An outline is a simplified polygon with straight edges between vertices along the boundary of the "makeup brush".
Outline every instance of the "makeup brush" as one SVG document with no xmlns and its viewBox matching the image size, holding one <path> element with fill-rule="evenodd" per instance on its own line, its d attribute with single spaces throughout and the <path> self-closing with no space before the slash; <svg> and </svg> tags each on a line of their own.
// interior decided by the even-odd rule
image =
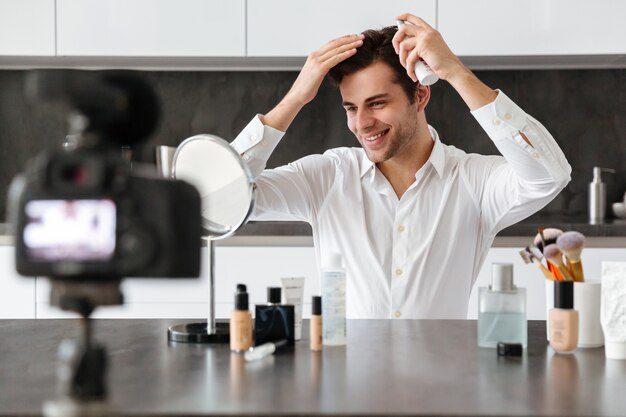
<svg viewBox="0 0 626 417">
<path fill-rule="evenodd" d="M 543 274 L 545 278 L 552 281 L 556 281 L 555 277 L 543 264 L 533 253 L 528 246 L 519 252 L 520 255 L 524 262 L 524 263 L 528 264 L 532 262 L 536 264 Z"/>
<path fill-rule="evenodd" d="M 551 262 L 557 269 L 565 280 L 572 281 L 573 279 L 572 275 L 568 271 L 563 262 L 561 250 L 559 248 L 556 244 L 548 244 L 544 249 L 543 253 L 547 260 Z"/>
<path fill-rule="evenodd" d="M 554 228 L 539 228 L 536 236 L 534 240 L 534 244 L 543 254 L 545 246 L 555 243 L 558 237 L 563 234 L 562 230 Z"/>
<path fill-rule="evenodd" d="M 545 246 L 556 243 L 556 239 L 563 233 L 560 229 L 552 228 L 538 228 L 538 233 L 533 241 L 535 245 L 543 254 Z M 548 268 L 555 276 L 557 280 L 561 280 L 564 278 L 559 271 L 557 267 L 556 269 L 548 259 L 547 264 Z"/>
<path fill-rule="evenodd" d="M 566 257 L 570 271 L 575 281 L 580 282 L 584 282 L 584 276 L 581 259 L 581 253 L 584 247 L 585 241 L 585 236 L 581 233 L 574 231 L 568 231 L 559 236 L 556 243 Z"/>
</svg>

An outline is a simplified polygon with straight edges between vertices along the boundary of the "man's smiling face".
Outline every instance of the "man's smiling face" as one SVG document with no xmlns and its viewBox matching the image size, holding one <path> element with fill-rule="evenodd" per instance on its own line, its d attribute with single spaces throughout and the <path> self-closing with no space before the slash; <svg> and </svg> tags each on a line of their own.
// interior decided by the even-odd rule
<svg viewBox="0 0 626 417">
<path fill-rule="evenodd" d="M 346 108 L 348 126 L 364 149 L 368 158 L 375 163 L 380 163 L 391 159 L 412 145 L 417 131 L 418 116 L 417 112 L 418 102 L 411 103 L 401 86 L 394 81 L 394 72 L 387 64 L 378 61 L 363 69 L 344 77 L 339 86 L 345 110 Z"/>
</svg>

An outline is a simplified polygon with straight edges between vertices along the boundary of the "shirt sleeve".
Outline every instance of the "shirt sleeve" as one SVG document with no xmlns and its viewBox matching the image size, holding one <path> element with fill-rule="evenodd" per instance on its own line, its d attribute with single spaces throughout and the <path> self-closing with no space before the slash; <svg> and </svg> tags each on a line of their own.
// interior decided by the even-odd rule
<svg viewBox="0 0 626 417">
<path fill-rule="evenodd" d="M 472 114 L 494 143 L 504 158 L 498 157 L 484 157 L 480 159 L 481 168 L 477 170 L 480 175 L 470 176 L 470 180 L 477 191 L 482 218 L 488 232 L 495 234 L 499 231 L 529 216 L 547 205 L 570 181 L 571 168 L 555 140 L 543 125 L 526 113 L 502 92 L 498 90 L 498 96 L 494 101 L 472 112 Z M 525 141 L 521 133 L 527 137 L 532 146 Z"/>
<path fill-rule="evenodd" d="M 257 185 L 254 211 L 251 216 L 251 220 L 291 220 L 311 222 L 313 212 L 318 211 L 330 189 L 334 185 L 339 159 L 333 152 L 328 151 L 323 155 L 310 155 L 284 166 L 273 169 L 265 169 L 268 159 L 285 133 L 271 127 L 263 125 L 258 114 L 231 143 L 232 147 L 241 155 L 248 165 Z"/>
</svg>

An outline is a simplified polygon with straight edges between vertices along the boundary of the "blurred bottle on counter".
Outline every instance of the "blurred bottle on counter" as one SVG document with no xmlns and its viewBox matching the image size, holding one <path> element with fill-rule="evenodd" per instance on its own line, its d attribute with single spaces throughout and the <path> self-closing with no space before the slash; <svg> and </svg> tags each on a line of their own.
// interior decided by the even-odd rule
<svg viewBox="0 0 626 417">
<path fill-rule="evenodd" d="M 607 172 L 615 174 L 615 170 L 609 168 L 593 167 L 593 178 L 588 187 L 588 202 L 589 224 L 601 224 L 605 221 L 606 207 L 606 183 L 602 181 L 602 177 L 601 176 L 602 172 Z"/>
<path fill-rule="evenodd" d="M 346 344 L 346 272 L 342 265 L 342 255 L 337 253 L 331 253 L 324 261 L 322 266 L 321 289 L 323 302 L 322 307 L 323 325 L 322 323 L 323 335 L 323 345 L 338 346 Z"/>
<path fill-rule="evenodd" d="M 249 308 L 249 298 L 246 286 L 238 283 L 235 295 L 235 307 L 231 315 L 230 322 L 230 349 L 234 352 L 240 352 L 249 349 L 252 345 L 253 328 L 252 327 L 252 317 Z"/>
<path fill-rule="evenodd" d="M 496 348 L 498 342 L 519 343 L 525 348 L 527 347 L 526 293 L 525 289 L 516 287 L 513 280 L 513 265 L 506 263 L 492 263 L 492 279 L 490 287 L 480 287 L 478 297 L 478 346 L 483 347 Z"/>
<path fill-rule="evenodd" d="M 313 351 L 321 351 L 323 344 L 323 339 L 322 337 L 323 333 L 322 326 L 323 328 L 322 313 L 322 301 L 321 296 L 312 296 L 312 306 L 310 322 L 310 349 Z"/>
</svg>

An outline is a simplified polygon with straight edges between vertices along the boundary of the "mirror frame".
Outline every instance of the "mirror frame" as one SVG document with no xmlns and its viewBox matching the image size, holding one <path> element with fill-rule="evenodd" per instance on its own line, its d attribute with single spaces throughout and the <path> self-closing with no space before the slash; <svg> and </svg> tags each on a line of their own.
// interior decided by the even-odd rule
<svg viewBox="0 0 626 417">
<path fill-rule="evenodd" d="M 248 209 L 246 213 L 239 222 L 226 232 L 222 233 L 220 232 L 216 233 L 210 230 L 206 225 L 206 221 L 211 221 L 203 217 L 202 230 L 208 233 L 207 238 L 210 240 L 221 240 L 233 235 L 238 230 L 246 223 L 254 209 L 256 198 L 257 187 L 251 172 L 241 155 L 239 155 L 235 149 L 231 147 L 227 141 L 217 136 L 209 134 L 198 134 L 183 140 L 177 147 L 172 160 L 172 178 L 176 178 L 176 163 L 182 148 L 189 143 L 196 141 L 208 141 L 218 145 L 230 152 L 241 168 L 246 177 L 250 192 L 250 201 Z"/>
</svg>

